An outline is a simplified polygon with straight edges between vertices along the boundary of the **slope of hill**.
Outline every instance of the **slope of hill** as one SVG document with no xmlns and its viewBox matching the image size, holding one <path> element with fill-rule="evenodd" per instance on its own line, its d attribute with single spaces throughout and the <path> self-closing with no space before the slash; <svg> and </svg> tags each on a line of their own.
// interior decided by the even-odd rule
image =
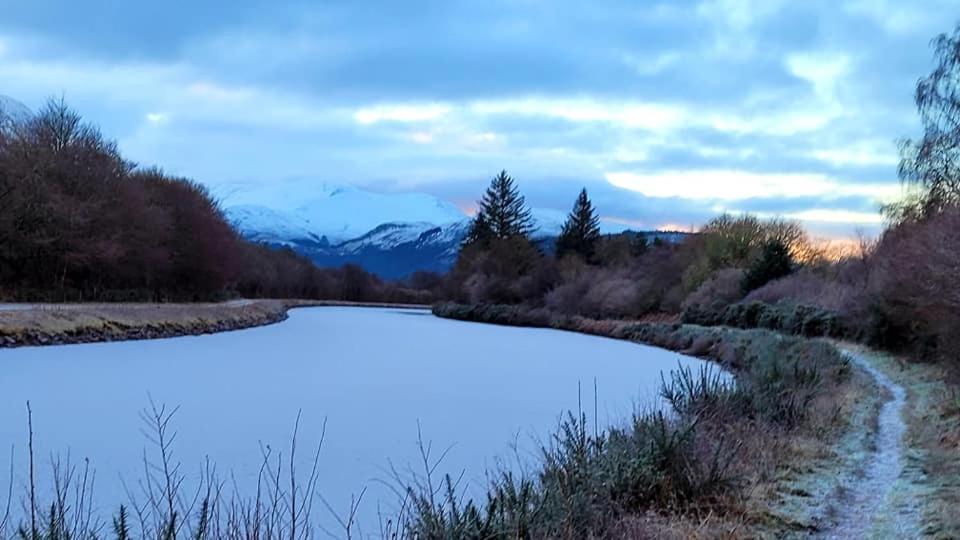
<svg viewBox="0 0 960 540">
<path fill-rule="evenodd" d="M 357 264 L 383 278 L 403 278 L 418 270 L 445 272 L 451 268 L 468 229 L 470 218 L 449 202 L 425 193 L 377 193 L 350 186 L 302 180 L 277 186 L 231 185 L 216 190 L 228 219 L 245 238 L 272 245 L 289 247 L 313 260 L 320 267 L 337 267 L 347 264 Z M 534 237 L 543 250 L 550 251 L 567 214 L 559 210 L 535 208 L 532 212 L 537 226 Z M 601 230 L 607 234 L 623 232 L 626 227 L 619 223 L 601 221 Z M 669 242 L 678 242 L 683 233 L 642 233 Z"/>
<path fill-rule="evenodd" d="M 431 223 L 437 225 L 460 221 L 468 217 L 453 204 L 433 196 L 421 193 L 377 193 L 350 186 L 331 183 L 300 180 L 279 185 L 232 185 L 217 189 L 216 193 L 231 219 L 246 236 L 259 235 L 265 238 L 287 239 L 291 231 L 296 236 L 308 230 L 310 239 L 325 239 L 330 245 L 358 238 L 385 223 Z"/>
<path fill-rule="evenodd" d="M 14 99 L 4 95 L 0 95 L 0 128 L 14 122 L 21 122 L 29 118 L 32 114 L 31 110 L 26 106 L 20 102 Z"/>
</svg>

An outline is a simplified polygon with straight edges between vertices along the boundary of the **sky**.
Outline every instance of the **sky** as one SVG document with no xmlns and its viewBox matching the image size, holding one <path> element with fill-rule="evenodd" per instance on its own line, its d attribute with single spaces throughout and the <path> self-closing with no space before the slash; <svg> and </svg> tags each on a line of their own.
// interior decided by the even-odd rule
<svg viewBox="0 0 960 540">
<path fill-rule="evenodd" d="M 960 0 L 863 0 L 537 1 L 283 1 L 231 0 L 153 2 L 0 0 L 0 92 L 37 109 L 51 96 L 59 96 L 102 129 L 134 161 L 216 186 L 241 183 L 283 189 L 316 181 L 348 184 L 376 191 L 427 192 L 470 210 L 493 175 L 503 168 L 513 175 L 532 206 L 568 211 L 580 187 L 586 187 L 603 217 L 638 227 L 690 228 L 723 211 L 802 219 L 817 235 L 842 237 L 880 228 L 879 205 L 898 196 L 896 140 L 921 132 L 913 103 L 915 81 L 932 69 L 931 39 L 960 20 Z"/>
</svg>

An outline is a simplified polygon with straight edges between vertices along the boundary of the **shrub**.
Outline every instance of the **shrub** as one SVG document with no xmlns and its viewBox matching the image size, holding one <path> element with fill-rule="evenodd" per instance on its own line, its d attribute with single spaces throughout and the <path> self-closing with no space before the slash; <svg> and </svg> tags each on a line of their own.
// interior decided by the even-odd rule
<svg viewBox="0 0 960 540">
<path fill-rule="evenodd" d="M 778 279 L 790 274 L 793 270 L 794 262 L 788 247 L 780 241 L 775 240 L 765 244 L 758 259 L 752 263 L 743 279 L 742 288 L 745 294 L 773 280 Z"/>
<path fill-rule="evenodd" d="M 847 258 L 832 264 L 819 267 L 805 267 L 785 277 L 771 281 L 765 285 L 752 291 L 744 298 L 745 302 L 758 301 L 770 304 L 774 304 L 783 302 L 816 306 L 849 318 L 861 317 L 866 308 L 866 287 L 871 263 L 867 260 L 856 258 Z"/>
<path fill-rule="evenodd" d="M 767 246 L 774 245 L 781 246 L 791 258 L 800 256 L 811 251 L 811 243 L 806 233 L 798 222 L 779 219 L 762 220 L 752 215 L 747 214 L 736 216 L 725 214 L 711 220 L 701 229 L 694 262 L 686 268 L 684 279 L 688 290 L 694 290 L 717 270 L 725 268 L 747 268 L 753 265 L 760 259 Z"/>
<path fill-rule="evenodd" d="M 485 504 L 459 500 L 451 477 L 443 478 L 441 496 L 435 496 L 428 473 L 408 485 L 407 498 L 413 501 L 412 510 L 402 523 L 404 538 L 573 538 L 604 537 L 610 534 L 623 516 L 639 513 L 648 508 L 677 509 L 710 498 L 737 485 L 731 470 L 739 445 L 724 438 L 714 440 L 702 433 L 697 419 L 675 417 L 659 412 L 637 415 L 624 427 L 591 433 L 587 428 L 586 416 L 582 413 L 567 415 L 547 445 L 541 448 L 539 464 L 533 477 L 517 477 L 509 471 L 498 472 L 488 489 Z"/>
<path fill-rule="evenodd" d="M 761 328 L 802 336 L 815 337 L 853 338 L 859 336 L 859 329 L 845 322 L 843 317 L 819 307 L 785 302 L 770 304 L 755 301 L 751 302 L 744 302 L 728 305 L 717 303 L 710 306 L 692 306 L 683 311 L 682 318 L 684 323 L 708 326 L 727 326 L 744 329 Z"/>
<path fill-rule="evenodd" d="M 921 221 L 901 223 L 887 230 L 882 237 L 875 254 L 867 292 L 869 301 L 866 333 L 875 344 L 895 349 L 911 351 L 920 358 L 933 359 L 956 359 L 960 353 L 960 337 L 955 330 L 960 324 L 960 298 L 956 294 L 956 268 L 960 267 L 960 208 L 950 207 Z"/>
<path fill-rule="evenodd" d="M 717 303 L 728 304 L 738 301 L 743 297 L 742 286 L 745 274 L 743 270 L 732 268 L 728 268 L 717 271 L 684 300 L 683 305 L 684 309 L 694 306 L 710 306 Z"/>
<path fill-rule="evenodd" d="M 716 370 L 706 368 L 696 371 L 681 369 L 664 378 L 660 393 L 671 406 L 672 413 L 637 414 L 628 425 L 590 434 L 583 413 L 568 415 L 546 448 L 533 476 L 518 479 L 505 475 L 491 486 L 484 505 L 469 503 L 465 506 L 451 497 L 429 508 L 431 516 L 410 516 L 416 531 L 427 530 L 421 524 L 462 522 L 469 515 L 470 530 L 480 530 L 494 538 L 527 537 L 603 538 L 612 536 L 625 517 L 643 515 L 647 512 L 682 513 L 710 504 L 711 512 L 740 508 L 735 501 L 749 483 L 771 472 L 753 459 L 801 431 L 819 440 L 836 435 L 835 417 L 814 412 L 834 408 L 850 379 L 850 363 L 829 343 L 789 337 L 765 330 L 737 330 L 677 325 L 594 321 L 573 317 L 560 317 L 513 306 L 470 307 L 446 304 L 435 306 L 437 315 L 525 326 L 550 326 L 642 342 L 691 354 L 707 355 L 724 363 L 736 377 L 732 383 Z M 523 516 L 522 524 L 501 519 L 495 512 L 504 510 L 504 500 L 511 501 L 506 516 Z M 762 308 L 760 303 L 738 309 L 749 313 Z M 477 528 L 475 524 L 502 524 L 492 528 Z M 440 537 L 449 537 L 455 529 L 448 529 Z M 631 528 L 632 533 L 654 533 Z"/>
</svg>

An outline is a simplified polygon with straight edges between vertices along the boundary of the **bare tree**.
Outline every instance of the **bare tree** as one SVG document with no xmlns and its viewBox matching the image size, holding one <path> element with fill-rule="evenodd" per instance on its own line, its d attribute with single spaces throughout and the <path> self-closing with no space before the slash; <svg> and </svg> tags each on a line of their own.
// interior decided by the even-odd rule
<svg viewBox="0 0 960 540">
<path fill-rule="evenodd" d="M 951 35 L 941 34 L 932 41 L 936 65 L 932 72 L 918 81 L 915 96 L 915 101 L 924 129 L 921 139 L 905 139 L 900 142 L 901 159 L 899 173 L 902 182 L 914 190 L 903 200 L 884 209 L 893 220 L 916 219 L 941 211 L 945 206 L 960 204 L 960 25 Z"/>
</svg>

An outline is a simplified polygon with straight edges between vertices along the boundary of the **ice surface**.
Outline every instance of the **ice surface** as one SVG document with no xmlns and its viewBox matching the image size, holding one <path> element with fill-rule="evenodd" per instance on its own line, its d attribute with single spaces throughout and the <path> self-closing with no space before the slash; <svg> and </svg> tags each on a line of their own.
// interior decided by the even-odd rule
<svg viewBox="0 0 960 540">
<path fill-rule="evenodd" d="M 302 470 L 307 468 L 325 417 L 328 426 L 320 463 L 321 494 L 340 512 L 345 513 L 352 496 L 367 488 L 359 519 L 365 533 L 378 533 L 377 501 L 385 511 L 395 507 L 397 498 L 377 479 L 387 480 L 389 462 L 402 469 L 417 462 L 417 422 L 437 452 L 453 445 L 440 470 L 463 475 L 475 491 L 483 482 L 485 470 L 500 458 L 516 463 L 511 444 L 517 441 L 521 460 L 530 458 L 535 447 L 532 437 L 549 435 L 564 411 L 578 408 L 578 384 L 582 384 L 584 408 L 592 421 L 594 379 L 599 389 L 599 419 L 602 424 L 624 421 L 636 405 L 654 404 L 661 371 L 700 364 L 699 360 L 631 343 L 551 330 L 511 328 L 438 319 L 425 312 L 350 308 L 314 308 L 293 311 L 289 320 L 278 325 L 207 336 L 144 341 L 0 350 L 0 450 L 15 446 L 16 490 L 24 485 L 27 432 L 25 401 L 32 401 L 36 454 L 45 466 L 50 455 L 70 453 L 75 464 L 88 457 L 97 471 L 96 502 L 104 513 L 112 512 L 125 500 L 121 479 L 134 486 L 142 475 L 141 454 L 147 445 L 137 413 L 148 405 L 148 396 L 158 403 L 181 407 L 173 420 L 178 434 L 174 451 L 194 480 L 206 455 L 216 463 L 220 472 L 233 471 L 242 488 L 252 490 L 260 462 L 259 441 L 286 452 L 298 410 L 303 410 L 299 446 Z M 318 502 L 313 515 L 335 530 L 332 519 Z"/>
</svg>

